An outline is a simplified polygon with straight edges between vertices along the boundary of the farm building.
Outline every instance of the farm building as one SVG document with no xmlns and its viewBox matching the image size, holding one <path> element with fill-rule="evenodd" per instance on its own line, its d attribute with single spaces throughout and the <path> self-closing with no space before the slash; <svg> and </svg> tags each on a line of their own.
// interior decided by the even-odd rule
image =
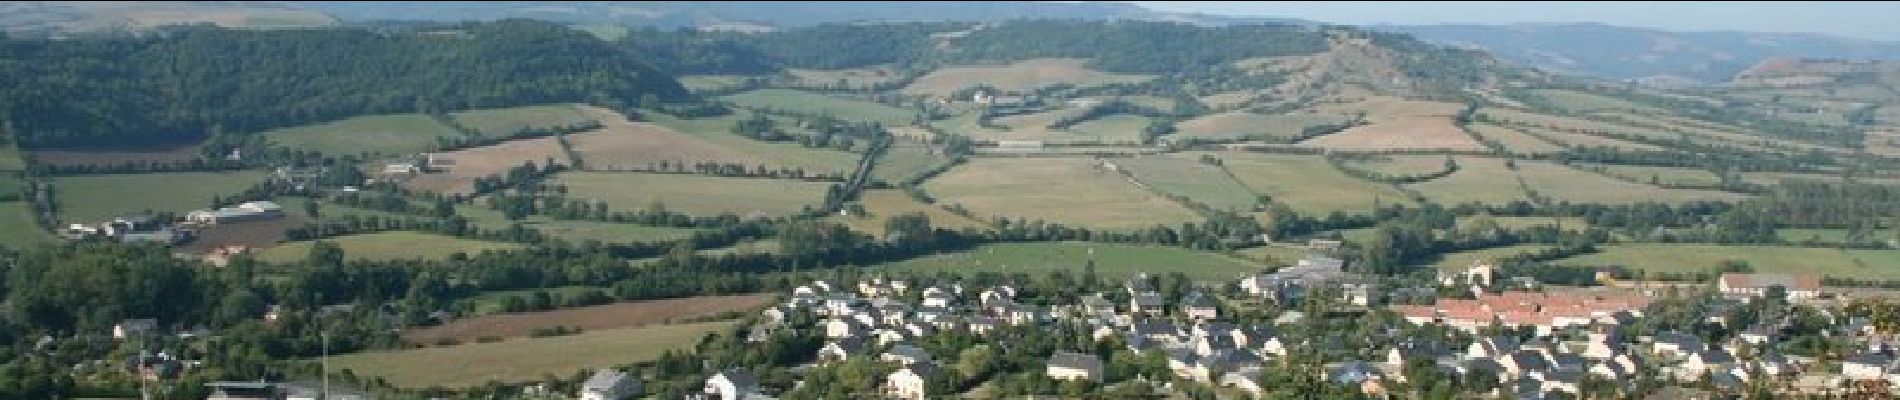
<svg viewBox="0 0 1900 400">
<path fill-rule="evenodd" d="M 1766 294 L 1768 287 L 1779 286 L 1784 288 L 1788 299 L 1811 299 L 1819 296 L 1822 290 L 1819 275 L 1807 274 L 1792 275 L 1786 274 L 1751 274 L 1729 273 L 1721 276 L 1718 283 L 1718 287 L 1721 293 L 1732 296 L 1762 296 Z"/>
<path fill-rule="evenodd" d="M 270 220 L 281 218 L 284 214 L 281 206 L 273 202 L 267 201 L 255 201 L 240 204 L 234 207 L 228 207 L 215 210 L 198 210 L 187 214 L 187 220 L 193 222 L 205 225 Z"/>
</svg>

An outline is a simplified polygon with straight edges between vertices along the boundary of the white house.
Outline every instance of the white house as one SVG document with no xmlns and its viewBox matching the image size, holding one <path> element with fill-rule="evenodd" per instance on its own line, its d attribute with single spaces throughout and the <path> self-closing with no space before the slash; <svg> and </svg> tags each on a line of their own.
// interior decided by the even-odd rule
<svg viewBox="0 0 1900 400">
<path fill-rule="evenodd" d="M 128 319 L 114 326 L 113 331 L 113 337 L 116 339 L 125 339 L 138 336 L 152 332 L 157 328 L 157 319 Z"/>
<path fill-rule="evenodd" d="M 732 369 L 715 374 L 705 382 L 703 393 L 710 398 L 722 400 L 739 400 L 759 395 L 759 387 L 756 377 L 742 370 Z"/>
<path fill-rule="evenodd" d="M 1770 287 L 1779 286 L 1784 288 L 1788 299 L 1793 300 L 1813 299 L 1821 294 L 1821 284 L 1819 276 L 1814 274 L 1750 274 L 1728 273 L 1722 275 L 1718 282 L 1718 289 L 1722 294 L 1734 296 L 1757 297 L 1764 295 Z"/>
<path fill-rule="evenodd" d="M 928 397 L 928 383 L 929 377 L 935 374 L 937 369 L 933 363 L 917 363 L 907 365 L 888 375 L 885 380 L 884 389 L 886 395 L 892 398 L 912 400 L 921 400 Z"/>
<path fill-rule="evenodd" d="M 1085 380 L 1100 381 L 1103 377 L 1103 365 L 1099 358 L 1092 354 L 1088 354 L 1065 352 L 1059 352 L 1051 356 L 1047 364 L 1046 373 L 1050 378 L 1057 380 Z"/>
<path fill-rule="evenodd" d="M 583 383 L 579 395 L 580 400 L 618 400 L 628 398 L 638 393 L 642 386 L 638 379 L 624 372 L 612 369 L 603 368 L 597 371 Z"/>
</svg>

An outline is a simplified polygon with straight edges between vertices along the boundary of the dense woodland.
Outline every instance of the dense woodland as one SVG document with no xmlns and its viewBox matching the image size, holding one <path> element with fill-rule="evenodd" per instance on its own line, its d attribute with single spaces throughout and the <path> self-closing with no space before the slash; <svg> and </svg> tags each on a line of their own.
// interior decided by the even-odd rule
<svg viewBox="0 0 1900 400">
<path fill-rule="evenodd" d="M 688 95 L 675 81 L 646 62 L 583 33 L 552 23 L 511 20 L 402 33 L 381 33 L 358 29 L 247 31 L 200 27 L 169 28 L 146 37 L 61 40 L 18 39 L 0 40 L 0 75 L 9 83 L 0 94 L 0 115 L 21 144 L 30 147 L 101 147 L 188 142 L 219 134 L 238 134 L 370 114 L 442 111 L 562 102 L 629 104 L 648 98 L 673 101 Z"/>
</svg>

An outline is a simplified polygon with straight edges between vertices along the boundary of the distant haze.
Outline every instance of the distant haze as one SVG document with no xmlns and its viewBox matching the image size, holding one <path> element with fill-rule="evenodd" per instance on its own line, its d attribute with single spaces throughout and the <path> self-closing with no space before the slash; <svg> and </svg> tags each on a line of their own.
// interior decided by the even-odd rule
<svg viewBox="0 0 1900 400">
<path fill-rule="evenodd" d="M 1576 23 L 1587 22 L 1688 31 L 1729 30 L 1764 32 L 1817 33 L 1868 39 L 1900 41 L 1900 26 L 1893 19 L 1900 14 L 1900 2 L 1675 2 L 1671 1 L 1631 2 L 1484 2 L 1464 1 L 1442 2 L 1307 2 L 1132 1 L 1131 3 L 1161 11 L 1206 13 L 1211 14 L 1302 18 L 1326 23 L 1352 25 L 1399 24 L 1403 25 L 1446 24 Z"/>
</svg>

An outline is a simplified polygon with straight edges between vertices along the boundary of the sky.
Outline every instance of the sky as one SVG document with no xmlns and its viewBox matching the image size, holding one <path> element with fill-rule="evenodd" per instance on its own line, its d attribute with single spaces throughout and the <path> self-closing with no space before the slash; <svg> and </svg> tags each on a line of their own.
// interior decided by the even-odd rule
<svg viewBox="0 0 1900 400">
<path fill-rule="evenodd" d="M 1273 2 L 1165 1 L 1129 1 L 1148 8 L 1163 11 L 1255 16 L 1288 17 L 1345 25 L 1475 23 L 1485 24 L 1598 22 L 1614 25 L 1693 31 L 1722 30 L 1818 33 L 1857 38 L 1900 41 L 1900 2 L 1690 2 L 1668 1 L 1629 2 L 1482 2 L 1478 1 L 1410 2 L 1383 1 L 1351 2 L 1277 1 Z"/>
</svg>

